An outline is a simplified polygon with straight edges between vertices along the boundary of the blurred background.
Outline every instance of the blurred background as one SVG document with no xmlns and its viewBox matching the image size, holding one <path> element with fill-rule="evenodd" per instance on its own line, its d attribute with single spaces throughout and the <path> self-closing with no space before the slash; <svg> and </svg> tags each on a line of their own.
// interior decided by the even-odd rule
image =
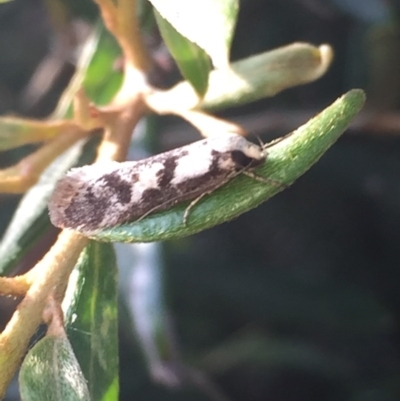
<svg viewBox="0 0 400 401">
<path fill-rule="evenodd" d="M 388 401 L 400 399 L 400 243 L 400 118 L 397 111 L 400 105 L 400 0 L 242 0 L 231 59 L 235 60 L 297 41 L 332 45 L 336 57 L 327 74 L 315 83 L 287 90 L 275 97 L 221 113 L 267 141 L 292 131 L 349 89 L 359 87 L 367 91 L 367 106 L 352 127 L 314 167 L 291 187 L 256 209 L 231 222 L 182 240 L 150 245 L 117 247 L 121 271 L 120 370 L 121 400 L 175 400 L 362 401 Z M 51 113 L 74 72 L 77 51 L 97 17 L 97 8 L 92 1 L 15 0 L 0 7 L 0 113 L 42 118 Z M 162 151 L 197 139 L 194 130 L 177 119 L 153 117 L 150 122 L 158 131 L 143 151 Z M 161 85 L 169 86 L 180 78 L 148 15 L 144 12 L 145 39 L 157 63 L 153 78 Z M 148 335 L 137 298 L 153 295 L 154 314 L 160 317 L 163 346 Z M 49 229 L 40 242 L 19 264 L 15 271 L 21 272 L 33 265 L 55 238 L 57 230 Z M 16 196 L 0 195 L 0 233 L 4 232 L 19 200 Z M 24 148 L 1 153 L 0 167 L 12 165 L 32 148 Z M 144 296 L 137 288 L 137 276 L 151 268 L 154 281 Z M 0 303 L 0 322 L 3 328 L 14 308 L 13 300 L 1 298 Z M 8 400 L 19 399 L 12 388 Z M 114 69 L 118 71 L 118 58 L 114 56 Z M 374 124 L 364 122 L 373 116 Z"/>
</svg>

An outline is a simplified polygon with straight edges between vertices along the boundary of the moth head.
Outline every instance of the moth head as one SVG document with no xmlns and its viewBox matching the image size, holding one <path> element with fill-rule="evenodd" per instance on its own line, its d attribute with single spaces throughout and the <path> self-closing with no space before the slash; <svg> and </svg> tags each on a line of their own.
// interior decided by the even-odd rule
<svg viewBox="0 0 400 401">
<path fill-rule="evenodd" d="M 251 163 L 252 166 L 261 164 L 265 161 L 266 153 L 262 147 L 249 141 L 243 137 L 237 134 L 225 134 L 210 138 L 210 146 L 216 151 L 222 154 L 230 154 L 233 160 L 243 167 L 247 167 Z"/>
<path fill-rule="evenodd" d="M 236 139 L 236 148 L 231 150 L 231 157 L 234 162 L 237 169 L 252 168 L 256 167 L 264 163 L 266 156 L 266 151 L 260 146 L 249 141 L 242 137 Z"/>
</svg>

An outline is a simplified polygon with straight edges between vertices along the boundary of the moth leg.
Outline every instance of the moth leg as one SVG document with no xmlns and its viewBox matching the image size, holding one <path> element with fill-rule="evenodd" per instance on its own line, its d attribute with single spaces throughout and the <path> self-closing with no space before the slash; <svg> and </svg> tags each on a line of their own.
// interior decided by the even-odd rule
<svg viewBox="0 0 400 401">
<path fill-rule="evenodd" d="M 211 192 L 206 192 L 200 195 L 192 201 L 191 202 L 186 209 L 184 213 L 183 219 L 183 223 L 185 227 L 187 225 L 187 221 L 191 210 L 202 198 L 210 193 Z"/>
<path fill-rule="evenodd" d="M 185 226 L 187 225 L 187 221 L 191 210 L 204 196 L 212 194 L 216 188 L 213 189 L 208 191 L 200 195 L 191 202 L 186 209 L 184 213 L 183 222 Z M 218 186 L 218 188 L 221 187 L 230 181 L 235 177 L 241 173 L 243 171 L 237 172 L 238 171 L 234 171 L 228 175 Z"/>
<path fill-rule="evenodd" d="M 272 185 L 285 189 L 289 186 L 279 181 L 269 178 L 264 177 L 256 174 L 250 171 L 246 171 L 246 170 L 241 173 L 257 181 L 262 182 L 266 184 Z"/>
</svg>

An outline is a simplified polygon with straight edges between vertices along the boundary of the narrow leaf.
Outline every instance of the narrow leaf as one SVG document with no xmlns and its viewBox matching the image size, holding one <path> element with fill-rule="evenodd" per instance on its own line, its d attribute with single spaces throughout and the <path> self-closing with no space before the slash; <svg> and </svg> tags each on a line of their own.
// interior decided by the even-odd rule
<svg viewBox="0 0 400 401">
<path fill-rule="evenodd" d="M 0 274 L 5 275 L 9 273 L 18 261 L 24 257 L 48 230 L 51 226 L 48 215 L 47 208 L 47 202 L 53 190 L 56 181 L 63 176 L 68 169 L 75 165 L 82 165 L 87 164 L 93 161 L 95 156 L 94 152 L 98 142 L 98 138 L 94 138 L 85 145 L 85 141 L 81 141 L 68 150 L 49 166 L 39 179 L 38 183 L 29 190 L 21 200 L 17 209 L 0 243 Z"/>
<path fill-rule="evenodd" d="M 334 377 L 340 379 L 350 379 L 354 373 L 354 365 L 352 359 L 330 353 L 311 344 L 299 341 L 295 342 L 292 338 L 288 339 L 276 338 L 260 334 L 256 332 L 247 332 L 235 336 L 219 345 L 214 349 L 208 352 L 205 358 L 204 358 L 197 363 L 202 369 L 215 375 L 222 375 L 227 371 L 246 365 L 276 369 L 284 368 L 291 369 L 299 369 L 299 371 L 310 371 L 330 378 Z"/>
<path fill-rule="evenodd" d="M 94 158 L 94 152 L 99 139 L 94 139 L 82 150 L 82 142 L 69 149 L 53 163 L 43 174 L 38 183 L 27 192 L 22 199 L 17 210 L 0 243 L 0 274 L 7 274 L 41 238 L 51 225 L 49 221 L 47 209 L 47 200 L 53 190 L 55 182 L 72 166 L 91 163 Z M 54 114 L 59 119 L 64 118 L 68 113 L 73 96 L 83 83 L 86 91 L 93 100 L 98 104 L 109 101 L 116 92 L 120 84 L 122 73 L 115 70 L 114 63 L 119 51 L 116 41 L 100 23 L 95 31 L 84 46 L 77 68 L 77 72 L 61 99 Z"/>
<path fill-rule="evenodd" d="M 123 76 L 123 70 L 116 68 L 116 61 L 121 55 L 121 50 L 116 40 L 104 26 L 99 23 L 99 37 L 97 46 L 84 75 L 83 86 L 87 95 L 95 104 L 100 105 L 108 104 L 117 92 L 122 82 Z"/>
<path fill-rule="evenodd" d="M 104 241 L 123 242 L 146 242 L 177 238 L 193 234 L 221 223 L 228 221 L 257 206 L 282 190 L 284 185 L 290 185 L 303 174 L 332 146 L 364 104 L 365 96 L 362 90 L 352 90 L 338 100 L 314 118 L 296 130 L 292 134 L 268 149 L 268 156 L 265 164 L 256 170 L 256 174 L 261 175 L 282 184 L 281 186 L 274 184 L 265 184 L 245 176 L 239 176 L 200 201 L 191 211 L 187 224 L 183 224 L 183 217 L 189 203 L 180 204 L 167 211 L 153 214 L 137 222 L 122 225 L 118 227 L 100 231 L 91 237 Z"/>
<path fill-rule="evenodd" d="M 114 251 L 111 245 L 91 242 L 84 250 L 71 276 L 63 306 L 65 313 L 65 320 L 68 336 L 75 351 L 88 385 L 92 401 L 114 401 L 118 399 L 118 358 L 117 307 L 117 268 Z"/>
<path fill-rule="evenodd" d="M 232 40 L 238 12 L 239 4 L 238 0 L 170 0 L 167 2 L 164 0 L 150 0 L 161 16 L 165 19 L 181 34 L 204 50 L 211 58 L 216 68 L 227 68 L 229 64 L 229 51 Z"/>
<path fill-rule="evenodd" d="M 0 117 L 0 150 L 6 150 L 15 148 L 23 145 L 51 140 L 52 139 L 65 129 L 68 129 L 71 125 L 71 123 L 66 121 L 41 121 L 25 119 L 13 117 Z"/>
<path fill-rule="evenodd" d="M 177 64 L 183 76 L 193 87 L 199 96 L 202 97 L 207 90 L 209 74 L 211 70 L 211 64 L 207 53 L 194 43 L 183 36 L 165 19 L 155 10 L 156 20 L 162 36 L 166 44 Z"/>
<path fill-rule="evenodd" d="M 123 293 L 123 298 L 130 315 L 123 324 L 127 324 L 132 319 L 135 331 L 134 335 L 141 349 L 151 376 L 154 381 L 170 386 L 175 386 L 180 383 L 182 379 L 179 368 L 182 366 L 173 337 L 166 304 L 165 295 L 165 279 L 163 275 L 164 268 L 160 244 L 155 243 L 149 244 L 115 244 L 119 268 L 121 275 L 121 285 Z"/>
<path fill-rule="evenodd" d="M 203 99 L 201 100 L 188 82 L 182 82 L 164 93 L 158 93 L 148 97 L 148 101 L 152 108 L 164 113 L 178 108 L 199 108 L 211 110 L 221 109 L 248 103 L 267 97 L 271 97 L 288 88 L 308 83 L 316 80 L 325 74 L 333 59 L 333 50 L 327 45 L 322 45 L 318 47 L 305 43 L 297 43 L 286 46 L 240 60 L 232 64 L 229 70 L 212 70 L 209 77 L 208 89 Z"/>
</svg>

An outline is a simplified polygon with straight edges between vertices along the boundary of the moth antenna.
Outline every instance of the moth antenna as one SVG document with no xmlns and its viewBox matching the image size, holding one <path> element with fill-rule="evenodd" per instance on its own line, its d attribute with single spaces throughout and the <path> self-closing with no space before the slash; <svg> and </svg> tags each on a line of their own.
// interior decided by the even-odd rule
<svg viewBox="0 0 400 401">
<path fill-rule="evenodd" d="M 257 140 L 259 144 L 262 149 L 265 149 L 265 145 L 267 144 L 264 143 L 259 135 L 256 135 Z"/>
<path fill-rule="evenodd" d="M 209 195 L 214 191 L 212 190 L 213 191 L 208 191 L 202 194 L 192 201 L 191 202 L 186 209 L 184 213 L 183 219 L 183 223 L 186 227 L 190 212 L 195 205 L 205 196 Z M 235 171 L 228 175 L 225 180 L 225 183 L 227 183 L 232 179 L 240 174 L 245 171 L 245 168 L 237 172 Z"/>
</svg>

